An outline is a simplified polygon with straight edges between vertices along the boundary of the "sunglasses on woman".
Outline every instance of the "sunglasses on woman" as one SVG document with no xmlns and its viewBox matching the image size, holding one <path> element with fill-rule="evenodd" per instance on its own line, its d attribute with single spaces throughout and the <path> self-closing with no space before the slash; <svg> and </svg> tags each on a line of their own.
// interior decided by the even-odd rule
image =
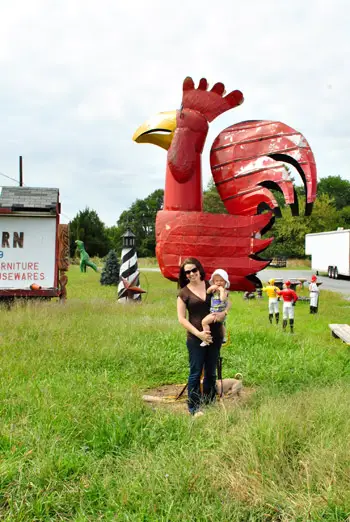
<svg viewBox="0 0 350 522">
<path fill-rule="evenodd" d="M 198 268 L 196 267 L 194 268 L 189 270 L 185 270 L 185 274 L 188 275 L 191 273 L 193 273 L 194 274 L 198 272 Z"/>
</svg>

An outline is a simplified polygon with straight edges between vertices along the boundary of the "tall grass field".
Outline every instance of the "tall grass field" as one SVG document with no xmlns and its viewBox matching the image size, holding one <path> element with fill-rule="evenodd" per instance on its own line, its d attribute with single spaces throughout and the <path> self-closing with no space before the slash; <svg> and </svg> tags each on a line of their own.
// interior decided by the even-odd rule
<svg viewBox="0 0 350 522">
<path fill-rule="evenodd" d="M 82 275 L 74 265 L 69 272 L 68 303 L 34 303 L 1 310 L 0 339 L 1 396 L 0 441 L 0 521 L 130 521 L 141 522 L 210 521 L 214 522 L 249 521 L 350 521 L 350 347 L 331 336 L 328 323 L 349 323 L 350 303 L 337 294 L 321 291 L 319 314 L 310 317 L 308 303 L 297 302 L 294 335 L 268 323 L 267 299 L 244 301 L 241 293 L 231 293 L 232 307 L 228 319 L 229 345 L 222 349 L 224 378 L 243 373 L 244 385 L 252 391 L 248 400 L 219 402 L 207 409 L 203 417 L 191 418 L 184 409 L 161 408 L 143 402 L 142 395 L 148 388 L 164 384 L 186 382 L 188 369 L 185 333 L 176 319 L 176 285 L 162 278 L 161 273 L 149 272 L 142 276 L 141 284 L 149 289 L 142 305 L 121 305 L 116 302 L 116 287 L 102 287 L 99 282 L 100 275 L 90 271 Z"/>
</svg>

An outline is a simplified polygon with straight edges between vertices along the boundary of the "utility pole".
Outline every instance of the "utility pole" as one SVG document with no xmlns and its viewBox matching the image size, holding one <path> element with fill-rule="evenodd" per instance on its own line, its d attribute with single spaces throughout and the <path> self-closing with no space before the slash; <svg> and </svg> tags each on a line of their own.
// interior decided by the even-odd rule
<svg viewBox="0 0 350 522">
<path fill-rule="evenodd" d="M 19 186 L 22 187 L 23 185 L 23 169 L 22 160 L 22 156 L 19 156 Z"/>
</svg>

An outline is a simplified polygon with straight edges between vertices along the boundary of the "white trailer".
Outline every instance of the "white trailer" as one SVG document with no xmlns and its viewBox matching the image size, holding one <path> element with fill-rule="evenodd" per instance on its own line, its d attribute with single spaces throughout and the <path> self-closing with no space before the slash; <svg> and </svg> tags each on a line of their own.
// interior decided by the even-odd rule
<svg viewBox="0 0 350 522">
<path fill-rule="evenodd" d="M 318 273 L 323 272 L 327 273 L 329 277 L 337 279 L 339 275 L 350 276 L 350 229 L 344 230 L 340 229 L 335 231 L 307 234 L 305 236 L 305 254 L 311 256 L 311 260 L 312 270 Z"/>
</svg>

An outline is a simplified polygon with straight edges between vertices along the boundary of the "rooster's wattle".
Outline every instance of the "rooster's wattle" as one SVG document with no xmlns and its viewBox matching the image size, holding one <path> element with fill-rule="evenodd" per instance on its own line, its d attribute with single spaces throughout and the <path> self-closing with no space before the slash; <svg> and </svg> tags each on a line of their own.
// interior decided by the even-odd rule
<svg viewBox="0 0 350 522">
<path fill-rule="evenodd" d="M 277 189 L 283 193 L 286 203 L 291 206 L 293 214 L 298 214 L 297 198 L 294 187 L 284 163 L 292 164 L 299 172 L 305 185 L 306 199 L 305 213 L 310 214 L 316 195 L 316 166 L 312 151 L 306 140 L 299 132 L 280 122 L 264 121 L 248 121 L 233 125 L 222 131 L 215 140 L 211 150 L 210 159 L 213 177 L 220 196 L 229 214 L 225 215 L 205 213 L 202 208 L 202 194 L 201 157 L 210 122 L 222 113 L 243 103 L 243 94 L 239 91 L 234 91 L 224 97 L 225 89 L 223 83 L 217 83 L 209 91 L 206 79 L 201 79 L 196 90 L 193 80 L 188 77 L 184 80 L 181 110 L 161 113 L 144 124 L 135 132 L 133 139 L 140 143 L 152 143 L 168 150 L 163 210 L 158 212 L 156 220 L 156 254 L 162 274 L 169 279 L 177 280 L 180 264 L 186 257 L 193 256 L 199 258 L 208 274 L 220 267 L 228 272 L 232 290 L 251 291 L 260 283 L 255 274 L 267 266 L 270 261 L 259 259 L 256 255 L 265 249 L 273 239 L 260 239 L 262 234 L 272 225 L 274 213 L 278 213 L 278 204 L 270 189 Z"/>
</svg>

